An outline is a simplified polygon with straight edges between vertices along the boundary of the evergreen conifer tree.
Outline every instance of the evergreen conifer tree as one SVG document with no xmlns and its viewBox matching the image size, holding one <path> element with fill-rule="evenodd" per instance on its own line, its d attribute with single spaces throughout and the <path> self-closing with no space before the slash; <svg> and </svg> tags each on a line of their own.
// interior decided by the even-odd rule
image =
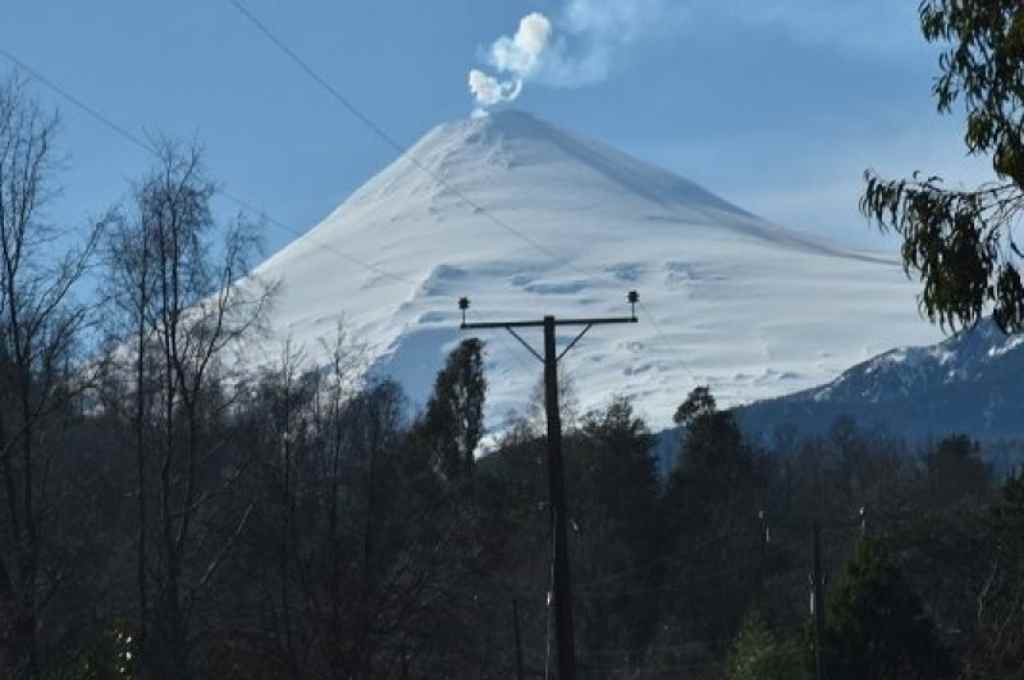
<svg viewBox="0 0 1024 680">
<path fill-rule="evenodd" d="M 445 366 L 439 373 L 419 431 L 424 436 L 434 463 L 449 481 L 470 480 L 473 474 L 475 452 L 483 433 L 486 386 L 483 363 L 483 342 L 474 337 L 464 341 L 449 354 Z"/>
<path fill-rule="evenodd" d="M 942 678 L 950 676 L 950 663 L 946 652 L 939 643 L 933 626 L 886 547 L 880 540 L 868 538 L 860 542 L 853 558 L 847 563 L 835 588 L 829 595 L 827 607 L 827 626 L 823 643 L 828 677 L 838 680 L 901 680 L 919 678 Z"/>
</svg>

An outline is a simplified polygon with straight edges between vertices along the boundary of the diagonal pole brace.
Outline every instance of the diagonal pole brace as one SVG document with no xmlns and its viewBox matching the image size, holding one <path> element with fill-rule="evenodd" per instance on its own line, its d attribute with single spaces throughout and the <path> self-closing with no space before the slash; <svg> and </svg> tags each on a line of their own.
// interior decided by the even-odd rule
<svg viewBox="0 0 1024 680">
<path fill-rule="evenodd" d="M 567 504 L 565 491 L 564 464 L 562 457 L 562 431 L 558 399 L 558 363 L 583 337 L 593 325 L 628 323 L 638 323 L 634 308 L 630 317 L 556 319 L 553 315 L 545 315 L 542 321 L 530 320 L 476 323 L 467 323 L 464 315 L 461 330 L 505 329 L 533 355 L 544 364 L 545 407 L 547 423 L 549 503 L 551 513 L 553 546 L 552 583 L 553 607 L 558 648 L 558 677 L 562 680 L 577 680 L 574 628 L 572 606 L 572 592 L 567 527 Z M 513 329 L 544 327 L 544 352 L 543 357 Z M 556 330 L 559 325 L 585 327 L 560 354 L 556 351 Z M 631 291 L 627 298 L 631 305 L 638 303 L 639 298 L 635 291 Z M 467 297 L 459 301 L 459 308 L 464 312 L 470 306 Z"/>
<path fill-rule="evenodd" d="M 544 363 L 544 358 L 510 326 L 505 326 L 506 330 L 514 337 L 534 356 L 542 363 Z"/>
<path fill-rule="evenodd" d="M 558 355 L 556 359 L 556 363 L 560 361 L 583 337 L 590 329 L 594 324 L 588 324 L 566 348 Z"/>
</svg>

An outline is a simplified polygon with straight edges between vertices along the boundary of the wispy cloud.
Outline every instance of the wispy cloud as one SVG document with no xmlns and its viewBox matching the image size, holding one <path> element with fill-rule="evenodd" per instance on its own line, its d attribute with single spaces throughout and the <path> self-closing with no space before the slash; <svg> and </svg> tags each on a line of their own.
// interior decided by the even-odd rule
<svg viewBox="0 0 1024 680">
<path fill-rule="evenodd" d="M 527 82 L 534 82 L 553 87 L 570 88 L 584 86 L 605 80 L 612 71 L 616 57 L 633 42 L 664 29 L 671 19 L 679 18 L 685 9 L 680 3 L 669 0 L 568 0 L 554 21 L 538 11 L 523 17 L 515 34 L 498 37 L 485 52 L 485 60 L 492 73 L 475 68 L 469 71 L 469 86 L 478 106 L 484 108 L 516 99 Z"/>
<path fill-rule="evenodd" d="M 535 73 L 549 44 L 552 28 L 550 21 L 542 14 L 535 12 L 522 18 L 514 36 L 502 36 L 491 45 L 488 61 L 500 76 L 491 75 L 475 68 L 470 70 L 468 80 L 469 88 L 479 106 L 485 108 L 504 102 L 515 100 L 521 93 L 525 80 Z"/>
</svg>

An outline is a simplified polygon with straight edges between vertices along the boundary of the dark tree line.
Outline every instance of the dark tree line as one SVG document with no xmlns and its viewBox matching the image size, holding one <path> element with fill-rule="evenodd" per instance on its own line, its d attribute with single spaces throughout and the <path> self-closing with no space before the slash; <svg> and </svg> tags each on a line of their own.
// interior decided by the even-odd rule
<svg viewBox="0 0 1024 680">
<path fill-rule="evenodd" d="M 554 668 L 550 639 L 551 539 L 543 432 L 528 411 L 480 455 L 486 390 L 482 342 L 470 338 L 453 349 L 421 414 L 413 416 L 398 384 L 366 377 L 367 350 L 342 327 L 319 348 L 282 347 L 268 362 L 260 342 L 276 286 L 251 276 L 257 227 L 243 218 L 219 225 L 210 206 L 217 189 L 203 168 L 201 150 L 154 139 L 159 158 L 126 199 L 90 227 L 81 247 L 59 252 L 69 232 L 44 220 L 54 186 L 56 120 L 31 101 L 17 80 L 0 89 L 0 677 L 35 680 L 254 678 L 508 678 L 518 672 L 513 611 L 518 612 L 524 676 L 542 678 Z M 811 438 L 780 428 L 769 451 L 746 438 L 731 412 L 719 410 L 707 387 L 679 394 L 680 458 L 665 476 L 657 474 L 656 436 L 625 397 L 564 420 L 578 655 L 583 677 L 805 677 L 819 643 L 831 677 L 1018 677 L 1024 662 L 1024 478 L 995 481 L 976 444 L 961 436 L 919 447 L 837 420 L 828 436 Z M 819 641 L 807 624 L 812 523 L 823 524 L 827 627 Z M 87 272 L 102 282 L 100 304 L 84 304 L 79 296 Z"/>
</svg>

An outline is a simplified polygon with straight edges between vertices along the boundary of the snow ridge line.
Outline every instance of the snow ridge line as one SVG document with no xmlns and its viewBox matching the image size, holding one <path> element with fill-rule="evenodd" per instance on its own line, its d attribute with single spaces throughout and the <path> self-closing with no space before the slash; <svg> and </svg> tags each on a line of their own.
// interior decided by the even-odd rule
<svg viewBox="0 0 1024 680">
<path fill-rule="evenodd" d="M 614 279 L 605 272 L 596 273 L 583 270 L 566 257 L 545 246 L 520 230 L 513 227 L 450 183 L 445 178 L 428 167 L 410 153 L 410 148 L 402 145 L 381 126 L 355 106 L 352 102 L 321 76 L 304 60 L 284 42 L 258 17 L 240 0 L 226 0 L 230 4 L 262 33 L 269 40 L 315 82 L 336 100 L 352 115 L 411 164 L 493 223 L 517 237 L 537 250 L 570 270 L 589 278 L 605 278 L 610 281 Z M 663 337 L 652 315 L 648 312 L 657 335 Z"/>
</svg>

